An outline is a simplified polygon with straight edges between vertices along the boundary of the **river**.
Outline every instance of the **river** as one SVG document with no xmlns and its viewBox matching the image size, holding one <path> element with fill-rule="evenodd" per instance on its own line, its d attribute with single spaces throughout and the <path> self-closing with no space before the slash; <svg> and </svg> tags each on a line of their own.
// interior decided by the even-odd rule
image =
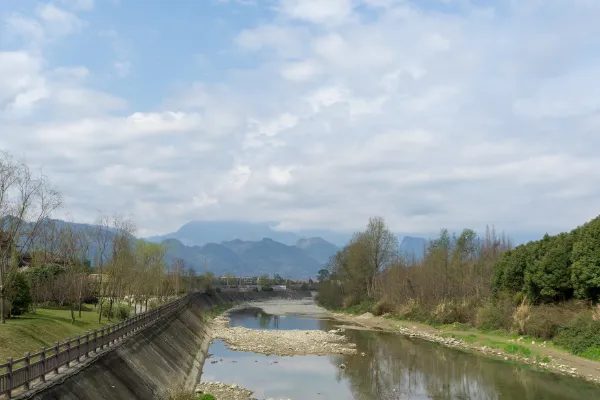
<svg viewBox="0 0 600 400">
<path fill-rule="evenodd" d="M 323 399 L 341 400 L 352 399 L 366 400 L 417 399 L 457 399 L 572 400 L 600 399 L 600 387 L 576 379 L 535 370 L 446 347 L 442 345 L 391 333 L 348 329 L 343 333 L 357 345 L 358 355 L 349 355 L 284 357 L 229 350 L 221 340 L 215 340 L 208 350 L 211 355 L 204 367 L 202 380 L 236 384 L 254 391 L 254 398 L 291 399 L 300 400 Z M 338 322 L 325 318 L 312 318 L 294 315 L 270 315 L 254 308 L 232 312 L 229 324 L 254 329 L 280 329 L 327 330 L 335 329 Z"/>
</svg>

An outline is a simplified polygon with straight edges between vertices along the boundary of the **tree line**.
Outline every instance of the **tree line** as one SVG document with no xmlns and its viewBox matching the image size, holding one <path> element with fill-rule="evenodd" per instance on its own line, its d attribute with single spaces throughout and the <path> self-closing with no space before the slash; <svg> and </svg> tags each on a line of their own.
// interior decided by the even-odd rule
<svg viewBox="0 0 600 400">
<path fill-rule="evenodd" d="M 551 236 L 547 234 L 540 240 L 521 245 L 505 253 L 497 263 L 492 284 L 493 290 L 496 294 L 505 293 L 518 297 L 526 296 L 536 302 L 545 303 L 559 301 L 566 301 L 574 298 L 598 302 L 600 294 L 600 216 L 570 231 Z"/>
<path fill-rule="evenodd" d="M 2 324 L 6 322 L 6 317 L 36 310 L 39 305 L 48 306 L 69 307 L 74 322 L 77 313 L 81 317 L 82 305 L 86 302 L 98 303 L 99 322 L 103 317 L 112 318 L 115 314 L 114 306 L 122 317 L 153 307 L 170 298 L 193 290 L 203 285 L 203 277 L 198 277 L 192 268 L 186 270 L 182 260 L 176 260 L 169 266 L 165 260 L 166 246 L 146 242 L 135 238 L 135 223 L 128 217 L 100 214 L 95 225 L 80 225 L 51 219 L 51 215 L 64 205 L 61 193 L 52 187 L 46 176 L 33 173 L 29 166 L 16 160 L 8 153 L 0 153 L 0 315 Z"/>
<path fill-rule="evenodd" d="M 424 257 L 418 260 L 413 255 L 400 253 L 397 239 L 380 216 L 370 219 L 365 230 L 354 234 L 349 243 L 333 256 L 328 265 L 328 269 L 319 273 L 319 301 L 332 308 L 348 308 L 363 303 L 378 302 L 378 311 L 401 311 L 407 314 L 422 313 L 421 319 L 434 319 L 444 321 L 451 319 L 466 320 L 473 319 L 474 305 L 479 304 L 491 294 L 491 279 L 494 273 L 494 266 L 501 254 L 511 248 L 512 244 L 504 234 L 497 234 L 493 228 L 487 228 L 482 238 L 472 229 L 465 229 L 458 236 L 443 228 L 438 237 L 429 241 L 424 250 Z"/>
<path fill-rule="evenodd" d="M 488 227 L 482 236 L 467 228 L 459 234 L 451 234 L 445 229 L 425 246 L 423 258 L 419 260 L 399 253 L 397 240 L 382 218 L 370 218 L 365 230 L 355 234 L 350 242 L 331 258 L 327 269 L 319 271 L 318 302 L 325 307 L 363 313 L 368 311 L 378 315 L 391 313 L 394 317 L 435 324 L 463 323 L 485 330 L 500 330 L 554 341 L 575 354 L 600 360 L 600 216 L 571 231 L 552 236 L 546 234 L 542 239 L 514 247 L 504 233 L 498 234 Z"/>
</svg>

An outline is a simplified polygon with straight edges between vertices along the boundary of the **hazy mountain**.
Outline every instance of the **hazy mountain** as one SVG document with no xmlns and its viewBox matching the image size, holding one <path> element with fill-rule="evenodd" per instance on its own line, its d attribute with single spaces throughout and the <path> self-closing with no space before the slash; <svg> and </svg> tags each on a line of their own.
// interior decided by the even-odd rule
<svg viewBox="0 0 600 400">
<path fill-rule="evenodd" d="M 423 238 L 410 236 L 404 236 L 401 241 L 399 249 L 401 254 L 410 257 L 414 257 L 419 260 L 423 258 L 424 254 L 425 247 L 427 244 L 427 240 Z"/>
<path fill-rule="evenodd" d="M 284 277 L 303 278 L 314 277 L 323 264 L 313 258 L 302 249 L 295 246 L 290 246 L 270 239 L 266 238 L 259 241 L 247 241 L 239 240 L 227 241 L 220 244 L 210 243 L 203 246 L 187 246 L 175 239 L 169 239 L 163 242 L 168 246 L 166 258 L 169 263 L 175 258 L 180 258 L 184 260 L 186 267 L 191 267 L 200 272 L 204 271 L 206 259 L 206 270 L 222 276 L 229 271 L 235 275 L 252 276 L 267 274 L 278 274 Z"/>
<path fill-rule="evenodd" d="M 182 226 L 179 230 L 168 234 L 150 237 L 145 239 L 152 242 L 159 243 L 167 239 L 176 239 L 188 246 L 200 246 L 210 243 L 221 243 L 227 241 L 239 240 L 248 241 L 259 241 L 265 238 L 269 238 L 275 241 L 288 245 L 295 245 L 298 240 L 302 238 L 321 237 L 335 245 L 342 246 L 348 241 L 351 236 L 350 234 L 339 233 L 327 230 L 302 230 L 294 233 L 276 230 L 272 228 L 274 224 L 236 221 L 191 221 Z"/>
<path fill-rule="evenodd" d="M 319 237 L 313 237 L 311 238 L 303 239 L 299 239 L 295 246 L 303 250 L 310 256 L 322 264 L 326 264 L 329 260 L 339 249 L 338 247 L 331 243 Z"/>
<path fill-rule="evenodd" d="M 270 225 L 266 223 L 260 223 L 233 221 L 191 221 L 182 226 L 178 231 L 164 235 L 151 237 L 147 238 L 148 241 L 159 243 L 166 239 L 176 239 L 186 245 L 191 246 L 200 246 L 210 243 L 220 243 L 237 239 L 249 241 L 257 241 L 267 237 L 285 244 L 292 245 L 299 239 L 294 233 L 276 231 L 272 229 Z"/>
</svg>

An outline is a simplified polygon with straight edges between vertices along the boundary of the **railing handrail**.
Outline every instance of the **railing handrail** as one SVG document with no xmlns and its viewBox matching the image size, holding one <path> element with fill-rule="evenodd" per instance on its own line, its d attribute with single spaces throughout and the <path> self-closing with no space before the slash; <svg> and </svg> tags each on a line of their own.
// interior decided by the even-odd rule
<svg viewBox="0 0 600 400">
<path fill-rule="evenodd" d="M 99 329 L 94 329 L 93 332 L 87 331 L 83 337 L 80 333 L 76 338 L 67 338 L 61 343 L 57 342 L 53 347 L 45 347 L 35 353 L 25 353 L 24 357 L 17 359 L 8 358 L 7 362 L 0 365 L 0 371 L 4 370 L 0 375 L 0 397 L 11 398 L 13 390 L 23 387 L 30 389 L 32 382 L 38 379 L 42 382 L 45 382 L 46 375 L 52 372 L 58 373 L 60 367 L 65 366 L 69 367 L 72 361 L 80 362 L 82 357 L 90 357 L 90 353 L 94 354 L 116 343 L 163 317 L 185 306 L 191 297 L 191 293 L 178 299 L 160 306 Z"/>
</svg>

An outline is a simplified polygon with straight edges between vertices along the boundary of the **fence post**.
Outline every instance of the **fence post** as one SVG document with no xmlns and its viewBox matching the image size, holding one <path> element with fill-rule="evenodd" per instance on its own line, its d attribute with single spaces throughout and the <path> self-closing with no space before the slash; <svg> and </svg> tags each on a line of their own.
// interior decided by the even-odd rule
<svg viewBox="0 0 600 400">
<path fill-rule="evenodd" d="M 80 362 L 81 350 L 81 336 L 82 335 L 78 334 L 77 339 L 77 350 L 76 352 L 77 358 L 76 360 L 78 364 Z"/>
<path fill-rule="evenodd" d="M 71 339 L 69 338 L 68 337 L 66 341 L 67 349 L 67 362 L 66 364 L 68 369 L 70 367 L 71 355 Z"/>
<path fill-rule="evenodd" d="M 89 357 L 90 349 L 90 330 L 86 331 L 86 348 L 85 357 L 87 358 Z"/>
<path fill-rule="evenodd" d="M 59 342 L 56 342 L 55 345 L 55 356 L 56 360 L 55 369 L 55 373 L 58 374 L 59 372 L 59 353 L 60 347 Z"/>
<path fill-rule="evenodd" d="M 30 389 L 31 372 L 30 363 L 30 354 L 29 352 L 25 352 L 25 361 L 24 359 L 25 365 L 25 375 L 26 373 L 25 381 L 25 385 L 26 391 Z"/>
<path fill-rule="evenodd" d="M 94 353 L 97 353 L 97 329 L 94 329 Z"/>
<path fill-rule="evenodd" d="M 100 350 L 103 350 L 104 346 L 104 332 L 105 328 L 103 326 L 101 329 L 101 339 L 102 337 L 101 343 Z"/>
<path fill-rule="evenodd" d="M 11 393 L 11 391 L 13 382 L 12 371 L 12 364 L 13 360 L 10 356 L 8 359 L 7 357 L 7 365 L 6 369 L 7 373 L 7 391 L 6 389 L 7 398 L 11 398 L 12 391 Z"/>
<path fill-rule="evenodd" d="M 46 381 L 45 376 L 45 375 L 47 371 L 46 350 L 46 349 L 44 346 L 41 350 L 41 354 L 42 372 L 40 378 L 40 379 L 42 383 Z"/>
</svg>

